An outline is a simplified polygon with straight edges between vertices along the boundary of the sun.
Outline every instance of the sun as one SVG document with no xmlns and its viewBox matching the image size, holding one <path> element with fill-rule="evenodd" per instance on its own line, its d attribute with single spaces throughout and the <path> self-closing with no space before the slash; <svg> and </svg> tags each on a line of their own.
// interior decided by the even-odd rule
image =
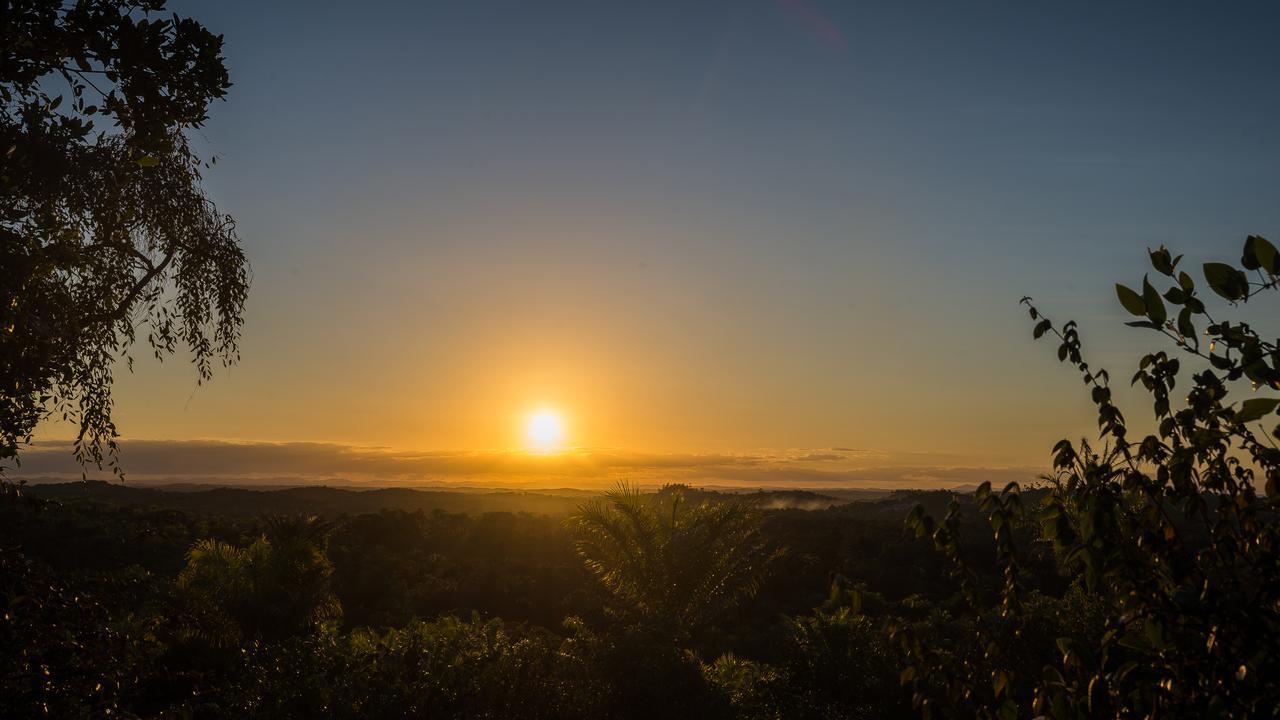
<svg viewBox="0 0 1280 720">
<path fill-rule="evenodd" d="M 547 410 L 541 410 L 531 413 L 527 418 L 525 428 L 525 436 L 528 449 L 535 452 L 546 453 L 553 452 L 560 449 L 564 440 L 564 424 L 560 415 L 553 411 Z"/>
</svg>

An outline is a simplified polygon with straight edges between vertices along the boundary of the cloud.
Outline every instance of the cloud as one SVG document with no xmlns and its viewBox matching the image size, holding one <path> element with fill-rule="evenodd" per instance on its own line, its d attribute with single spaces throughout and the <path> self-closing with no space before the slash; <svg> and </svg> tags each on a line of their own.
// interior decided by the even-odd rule
<svg viewBox="0 0 1280 720">
<path fill-rule="evenodd" d="M 812 453 L 794 458 L 795 461 L 800 462 L 840 461 L 848 457 L 842 454 L 826 453 Z"/>
<path fill-rule="evenodd" d="M 961 466 L 922 454 L 899 456 L 897 465 L 887 452 L 845 450 L 840 453 L 799 449 L 747 453 L 677 454 L 641 453 L 605 448 L 585 448 L 546 456 L 513 451 L 410 451 L 322 442 L 263 442 L 122 440 L 120 460 L 130 482 L 212 482 L 234 484 L 472 485 L 490 487 L 602 487 L 624 480 L 646 485 L 679 482 L 706 486 L 840 488 L 952 487 L 990 480 L 995 484 L 1035 479 L 1038 469 Z M 22 454 L 22 465 L 8 473 L 13 479 L 79 479 L 81 470 L 72 457 L 69 442 L 45 441 L 29 445 Z"/>
</svg>

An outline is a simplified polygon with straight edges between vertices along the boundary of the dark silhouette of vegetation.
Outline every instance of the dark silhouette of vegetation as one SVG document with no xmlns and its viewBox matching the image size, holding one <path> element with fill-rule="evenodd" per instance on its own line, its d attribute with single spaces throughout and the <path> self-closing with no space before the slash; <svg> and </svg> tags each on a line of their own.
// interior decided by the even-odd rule
<svg viewBox="0 0 1280 720">
<path fill-rule="evenodd" d="M 671 485 L 656 495 L 646 495 L 625 484 L 604 494 L 604 499 L 590 502 L 567 520 L 575 535 L 575 548 L 589 568 L 613 596 L 612 607 L 625 618 L 673 638 L 685 639 L 743 600 L 755 594 L 770 563 L 778 557 L 778 550 L 771 551 L 759 535 L 760 514 L 750 502 L 730 499 L 691 505 L 685 501 L 685 488 Z"/>
<path fill-rule="evenodd" d="M 342 610 L 330 588 L 332 568 L 324 552 L 329 526 L 313 517 L 275 517 L 269 518 L 265 534 L 243 549 L 218 540 L 207 539 L 197 542 L 188 553 L 187 563 L 175 581 L 188 615 L 184 634 L 215 647 L 233 646 L 243 639 L 279 639 L 305 634 L 339 618 Z"/>
<path fill-rule="evenodd" d="M 224 96 L 230 84 L 221 54 L 222 40 L 195 21 L 164 14 L 164 1 L 84 0 L 68 5 L 58 0 L 17 0 L 0 6 L 0 269 L 0 461 L 14 460 L 39 420 L 50 413 L 79 424 L 75 453 L 79 461 L 101 465 L 105 449 L 118 472 L 111 395 L 113 367 L 142 334 L 157 358 L 175 353 L 180 343 L 188 347 L 200 381 L 210 379 L 212 361 L 234 362 L 249 281 L 247 264 L 230 217 L 220 212 L 201 189 L 201 163 L 184 133 L 202 125 L 212 102 Z"/>
<path fill-rule="evenodd" d="M 1280 348 L 1247 322 L 1229 320 L 1217 310 L 1167 248 L 1150 251 L 1151 265 L 1163 281 L 1143 277 L 1141 292 L 1116 285 L 1122 307 L 1141 319 L 1127 324 L 1160 333 L 1173 347 L 1144 355 L 1132 379 L 1152 397 L 1156 431 L 1135 440 L 1112 395 L 1109 373 L 1086 362 L 1075 322 L 1057 327 L 1027 299 L 1036 337 L 1056 337 L 1059 358 L 1078 370 L 1096 406 L 1101 443 L 1060 441 L 1054 449 L 1054 473 L 1046 478 L 1050 492 L 1031 510 L 1016 483 L 998 492 L 983 484 L 973 498 L 993 534 L 995 562 L 1003 581 L 987 588 L 974 575 L 974 557 L 960 540 L 960 504 L 955 502 L 939 522 L 921 508 L 912 513 L 908 524 L 951 560 L 975 647 L 984 648 L 981 657 L 960 662 L 905 623 L 894 632 L 911 661 L 902 672 L 924 717 L 970 716 L 1012 718 L 1033 714 L 1051 717 L 1273 717 L 1280 700 L 1280 554 L 1276 499 L 1280 491 L 1280 425 L 1275 425 L 1280 399 L 1254 392 L 1280 388 Z M 1209 290 L 1234 308 L 1280 288 L 1280 256 L 1268 240 L 1251 235 L 1238 264 L 1206 263 L 1201 270 Z M 1034 538 L 1049 544 L 1059 571 L 1075 583 L 1071 604 L 1084 622 L 1062 635 L 1033 632 L 1045 609 L 1021 572 L 1029 552 L 1026 525 L 1039 526 Z M 1177 386 L 1184 361 L 1197 366 L 1184 390 Z"/>
<path fill-rule="evenodd" d="M 0 629 L 0 644 L 18 649 L 20 661 L 0 676 L 1 690 L 17 717 L 42 714 L 45 705 L 65 717 L 90 716 L 112 707 L 113 715 L 223 717 L 402 717 L 417 710 L 434 717 L 619 718 L 682 717 L 860 717 L 907 704 L 881 628 L 894 601 L 863 591 L 863 607 L 854 609 L 847 591 L 827 596 L 831 567 L 847 557 L 876 557 L 877 547 L 900 545 L 894 556 L 917 553 L 920 543 L 900 531 L 902 498 L 811 512 L 751 510 L 714 547 L 745 537 L 745 548 L 791 547 L 774 562 L 780 570 L 739 588 L 736 603 L 718 603 L 703 624 L 677 637 L 640 622 L 576 555 L 576 535 L 562 517 L 508 513 L 382 512 L 330 519 L 326 532 L 312 532 L 310 523 L 111 506 L 81 499 L 41 499 L 12 484 L 0 508 L 0 544 L 5 560 L 0 606 L 9 611 Z M 669 513 L 674 490 L 637 500 Z M 733 496 L 709 493 L 702 503 L 732 507 Z M 901 597 L 925 588 L 914 580 L 896 590 Z M 692 563 L 700 556 L 695 546 L 679 550 Z M 297 538 L 296 550 L 285 551 L 282 536 Z M 695 522 L 718 517 L 710 506 Z M 831 533 L 854 526 L 859 533 Z"/>
</svg>

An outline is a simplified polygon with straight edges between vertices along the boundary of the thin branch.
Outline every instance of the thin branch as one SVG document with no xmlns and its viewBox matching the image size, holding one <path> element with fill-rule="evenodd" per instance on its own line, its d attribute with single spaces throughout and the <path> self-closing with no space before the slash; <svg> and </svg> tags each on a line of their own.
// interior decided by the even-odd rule
<svg viewBox="0 0 1280 720">
<path fill-rule="evenodd" d="M 147 260 L 149 268 L 146 272 L 130 290 L 117 306 L 114 311 L 91 318 L 86 324 L 94 324 L 98 322 L 115 322 L 124 317 L 143 290 L 157 277 L 165 271 L 175 257 L 179 248 L 174 245 L 168 252 L 160 263 L 156 265 L 150 265 L 149 259 Z"/>
</svg>

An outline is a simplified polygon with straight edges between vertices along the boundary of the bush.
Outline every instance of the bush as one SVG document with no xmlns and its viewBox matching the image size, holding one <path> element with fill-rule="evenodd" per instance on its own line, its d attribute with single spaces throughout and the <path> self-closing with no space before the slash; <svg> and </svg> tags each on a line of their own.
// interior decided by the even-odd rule
<svg viewBox="0 0 1280 720">
<path fill-rule="evenodd" d="M 1246 382 L 1257 389 L 1280 389 L 1280 349 L 1246 322 L 1231 322 L 1209 308 L 1190 275 L 1177 269 L 1181 259 L 1162 247 L 1149 253 L 1152 266 L 1169 287 L 1162 293 L 1144 276 L 1141 293 L 1117 284 L 1122 307 L 1140 319 L 1128 325 L 1158 332 L 1172 344 L 1178 357 L 1161 350 L 1144 355 L 1132 380 L 1151 395 L 1156 431 L 1134 442 L 1124 416 L 1113 401 L 1109 373 L 1086 363 L 1075 322 L 1057 327 L 1027 299 L 1036 337 L 1056 337 L 1059 359 L 1077 368 L 1096 406 L 1102 447 L 1063 440 L 1053 448 L 1054 474 L 1046 477 L 1049 491 L 1033 513 L 1024 509 L 1021 488 L 1013 483 L 997 493 L 984 483 L 974 496 L 994 540 L 994 559 L 1003 581 L 993 593 L 979 583 L 973 556 L 960 540 L 960 503 L 954 502 L 941 522 L 917 507 L 907 523 L 950 559 L 980 659 L 956 663 L 906 623 L 894 633 L 910 659 L 902 674 L 923 716 L 1015 717 L 1031 713 L 1055 717 L 1271 717 L 1280 702 L 1280 651 L 1280 522 L 1276 522 L 1280 475 L 1280 426 L 1272 426 L 1280 398 L 1250 395 L 1240 403 L 1231 402 Z M 1280 288 L 1280 255 L 1265 238 L 1249 237 L 1239 264 L 1206 263 L 1202 273 L 1211 292 L 1235 306 Z M 1039 526 L 1041 541 L 1052 546 L 1059 571 L 1075 581 L 1078 594 L 1065 604 L 1029 600 L 1023 572 L 1029 553 L 1014 538 L 1028 523 Z M 1061 606 L 1080 611 L 1056 637 L 1046 633 L 1056 622 L 1044 616 Z M 1176 390 L 1183 358 L 1200 365 L 1188 388 Z"/>
</svg>

